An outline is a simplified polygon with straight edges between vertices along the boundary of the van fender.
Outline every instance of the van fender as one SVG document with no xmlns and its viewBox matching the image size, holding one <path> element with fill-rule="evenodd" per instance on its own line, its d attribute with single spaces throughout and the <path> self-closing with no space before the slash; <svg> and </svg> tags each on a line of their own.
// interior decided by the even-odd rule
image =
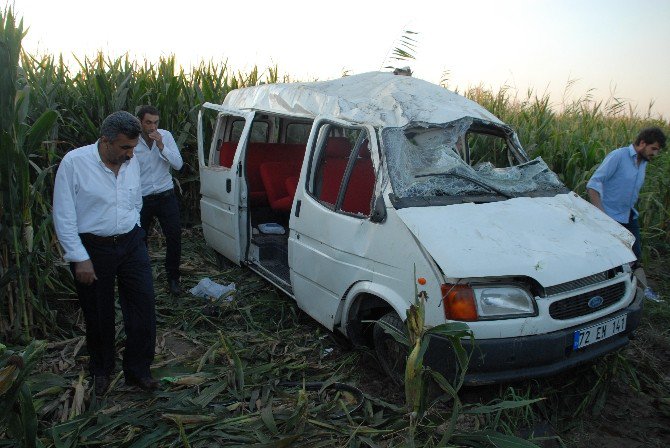
<svg viewBox="0 0 670 448">
<path fill-rule="evenodd" d="M 389 287 L 369 281 L 360 281 L 353 284 L 346 293 L 344 299 L 344 306 L 340 307 L 341 311 L 338 316 L 338 324 L 342 332 L 348 336 L 347 329 L 349 322 L 349 315 L 358 297 L 362 294 L 369 294 L 377 297 L 395 311 L 403 321 L 406 319 L 406 311 L 410 305 L 408 300 Z"/>
</svg>

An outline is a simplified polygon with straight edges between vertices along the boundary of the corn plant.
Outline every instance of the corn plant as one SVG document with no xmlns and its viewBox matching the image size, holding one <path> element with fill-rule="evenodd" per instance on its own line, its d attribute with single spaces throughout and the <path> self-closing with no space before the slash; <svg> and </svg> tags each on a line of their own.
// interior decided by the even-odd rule
<svg viewBox="0 0 670 448">
<path fill-rule="evenodd" d="M 32 341 L 22 353 L 16 353 L 6 350 L 5 346 L 0 343 L 0 434 L 5 433 L 23 448 L 35 447 L 37 435 L 37 417 L 33 403 L 30 389 L 26 383 L 26 380 L 41 357 L 45 349 L 45 344 L 40 341 Z"/>
<path fill-rule="evenodd" d="M 500 433 L 492 429 L 472 432 L 459 432 L 456 425 L 459 416 L 465 413 L 477 415 L 498 414 L 510 410 L 527 408 L 539 399 L 519 400 L 503 400 L 487 405 L 463 406 L 459 396 L 459 392 L 464 383 L 471 355 L 464 347 L 462 341 L 468 339 L 472 347 L 476 342 L 472 332 L 465 322 L 449 322 L 428 328 L 425 323 L 425 303 L 429 297 L 425 290 L 420 291 L 415 283 L 415 299 L 406 312 L 406 333 L 381 320 L 376 322 L 398 342 L 409 347 L 409 353 L 406 360 L 404 380 L 406 406 L 409 416 L 407 446 L 414 447 L 416 443 L 417 429 L 422 422 L 426 427 L 431 428 L 436 423 L 426 415 L 442 397 L 427 405 L 428 381 L 433 380 L 451 402 L 451 410 L 445 425 L 438 421 L 443 428 L 443 433 L 436 446 L 446 446 L 447 442 L 460 443 L 469 446 L 501 446 L 536 447 L 536 445 L 513 435 Z M 457 364 L 454 378 L 447 379 L 440 373 L 424 365 L 423 360 L 432 337 L 446 338 L 451 343 Z M 425 284 L 425 279 L 419 277 L 418 284 Z M 427 437 L 432 444 L 433 434 Z"/>
<path fill-rule="evenodd" d="M 14 338 L 22 336 L 27 339 L 34 326 L 45 331 L 46 323 L 53 321 L 43 296 L 53 271 L 53 241 L 50 223 L 50 209 L 45 178 L 52 168 L 44 158 L 49 150 L 41 144 L 50 136 L 58 114 L 52 110 L 44 110 L 34 121 L 30 116 L 30 88 L 17 72 L 21 41 L 25 34 L 22 21 L 17 22 L 12 10 L 8 7 L 0 17 L 0 96 L 2 100 L 0 118 L 0 333 Z"/>
</svg>

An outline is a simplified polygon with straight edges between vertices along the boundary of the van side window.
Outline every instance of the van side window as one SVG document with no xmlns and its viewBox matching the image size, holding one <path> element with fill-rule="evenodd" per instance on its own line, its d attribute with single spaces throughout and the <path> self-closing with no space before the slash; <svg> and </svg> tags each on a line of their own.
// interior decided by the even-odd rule
<svg viewBox="0 0 670 448">
<path fill-rule="evenodd" d="M 220 122 L 218 118 L 219 112 L 209 109 L 203 109 L 202 114 L 202 125 L 203 137 L 202 142 L 204 157 L 203 163 L 204 162 L 206 166 L 218 166 L 218 152 L 223 140 L 219 130 Z"/>
<path fill-rule="evenodd" d="M 308 140 L 311 127 L 311 123 L 289 123 L 286 128 L 286 138 L 284 142 L 294 144 L 306 144 Z"/>
<path fill-rule="evenodd" d="M 309 193 L 322 204 L 332 210 L 362 217 L 370 217 L 371 205 L 375 181 L 375 175 L 370 155 L 369 135 L 365 129 L 355 128 L 347 128 L 324 123 L 319 129 L 316 146 L 312 153 L 313 181 L 309 182 Z"/>
<path fill-rule="evenodd" d="M 250 139 L 250 142 L 268 142 L 270 125 L 267 121 L 259 121 L 255 120 L 252 124 Z M 233 142 L 238 142 L 240 138 L 246 122 L 241 118 L 240 120 L 236 120 L 231 124 L 230 136 L 229 140 Z"/>
</svg>

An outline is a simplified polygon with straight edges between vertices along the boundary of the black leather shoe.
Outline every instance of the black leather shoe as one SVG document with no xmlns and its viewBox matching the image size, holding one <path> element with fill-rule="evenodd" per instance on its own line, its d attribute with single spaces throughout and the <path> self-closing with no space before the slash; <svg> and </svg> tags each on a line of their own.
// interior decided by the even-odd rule
<svg viewBox="0 0 670 448">
<path fill-rule="evenodd" d="M 109 386 L 110 382 L 110 377 L 106 375 L 94 376 L 95 392 L 97 396 L 103 395 L 107 390 Z"/>
<path fill-rule="evenodd" d="M 125 381 L 126 385 L 139 387 L 140 389 L 148 391 L 152 391 L 157 390 L 159 386 L 159 382 L 151 377 L 140 378 L 130 377 L 126 376 Z"/>
<path fill-rule="evenodd" d="M 168 286 L 170 294 L 173 296 L 177 296 L 181 295 L 182 292 L 179 284 L 179 280 L 175 279 L 170 279 L 168 282 Z"/>
</svg>

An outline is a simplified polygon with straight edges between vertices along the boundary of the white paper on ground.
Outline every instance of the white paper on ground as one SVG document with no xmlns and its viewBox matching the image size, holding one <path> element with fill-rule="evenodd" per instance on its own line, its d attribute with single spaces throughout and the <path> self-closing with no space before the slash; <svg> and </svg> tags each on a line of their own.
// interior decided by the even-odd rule
<svg viewBox="0 0 670 448">
<path fill-rule="evenodd" d="M 215 282 L 208 278 L 203 278 L 196 286 L 189 290 L 191 294 L 197 297 L 213 297 L 217 299 L 225 295 L 228 301 L 232 301 L 232 293 L 237 289 L 234 282 L 227 285 L 222 285 Z"/>
</svg>

